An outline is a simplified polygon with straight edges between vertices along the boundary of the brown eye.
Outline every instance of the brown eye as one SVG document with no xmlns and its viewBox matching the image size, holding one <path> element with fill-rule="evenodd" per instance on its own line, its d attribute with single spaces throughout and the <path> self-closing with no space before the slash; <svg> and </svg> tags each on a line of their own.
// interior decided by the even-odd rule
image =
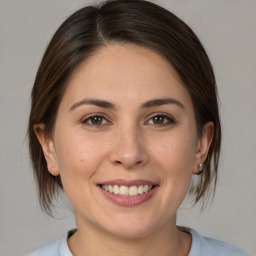
<svg viewBox="0 0 256 256">
<path fill-rule="evenodd" d="M 149 119 L 149 122 L 148 120 L 147 124 L 154 125 L 164 126 L 165 125 L 170 125 L 176 122 L 175 121 L 172 117 L 171 117 L 167 115 L 161 115 L 163 114 L 159 115 L 161 114 L 157 115 L 156 115 Z"/>
<path fill-rule="evenodd" d="M 163 124 L 165 120 L 166 119 L 162 116 L 156 116 L 151 119 L 153 119 L 153 123 L 156 124 Z"/>
<path fill-rule="evenodd" d="M 109 123 L 103 116 L 97 115 L 93 115 L 95 116 L 91 116 L 82 121 L 82 123 L 90 126 L 98 126 L 105 125 Z"/>
<path fill-rule="evenodd" d="M 94 125 L 98 125 L 102 124 L 102 122 L 103 118 L 99 116 L 93 116 L 95 117 L 91 117 L 91 123 Z"/>
</svg>

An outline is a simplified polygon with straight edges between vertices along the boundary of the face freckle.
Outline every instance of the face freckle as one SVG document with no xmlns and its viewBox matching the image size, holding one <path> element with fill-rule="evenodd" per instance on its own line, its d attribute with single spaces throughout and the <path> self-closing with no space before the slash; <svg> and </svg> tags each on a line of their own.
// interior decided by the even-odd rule
<svg viewBox="0 0 256 256">
<path fill-rule="evenodd" d="M 74 208 L 78 225 L 98 228 L 119 236 L 139 237 L 169 225 L 175 225 L 176 212 L 187 192 L 195 163 L 196 150 L 198 142 L 192 102 L 189 94 L 185 88 L 179 81 L 175 72 L 167 60 L 151 50 L 130 44 L 131 45 L 109 45 L 101 49 L 93 56 L 83 62 L 72 76 L 59 108 L 53 141 L 57 154 L 57 162 L 65 192 Z M 143 181 L 154 184 L 155 189 L 150 198 L 136 205 L 127 207 L 121 206 L 107 198 L 99 185 L 106 181 Z M 103 117 L 100 123 L 92 125 L 89 116 L 98 115 Z M 154 123 L 152 117 L 159 116 L 163 123 L 159 122 Z M 87 122 L 80 122 L 86 118 Z"/>
</svg>

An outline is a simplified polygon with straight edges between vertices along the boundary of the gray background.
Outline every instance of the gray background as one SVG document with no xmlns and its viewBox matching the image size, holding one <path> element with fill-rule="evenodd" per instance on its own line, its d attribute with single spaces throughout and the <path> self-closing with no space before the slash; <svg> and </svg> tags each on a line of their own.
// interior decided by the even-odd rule
<svg viewBox="0 0 256 256">
<path fill-rule="evenodd" d="M 211 206 L 204 211 L 200 213 L 200 207 L 189 208 L 187 201 L 181 208 L 178 220 L 179 224 L 189 226 L 198 230 L 200 234 L 217 238 L 236 245 L 251 254 L 256 256 L 256 170 L 255 166 L 256 146 L 256 6 L 256 0 L 160 0 L 154 2 L 158 3 L 172 11 L 191 26 L 205 45 L 213 64 L 218 82 L 221 104 L 221 109 L 224 137 L 219 179 L 216 196 Z M 41 245 L 62 237 L 65 232 L 75 226 L 73 218 L 68 206 L 65 201 L 57 207 L 56 220 L 42 213 L 37 201 L 37 197 L 27 151 L 26 132 L 29 108 L 29 95 L 38 66 L 44 50 L 51 36 L 63 20 L 75 10 L 94 1 L 68 0 L 0 0 L 0 120 L 1 124 L 0 143 L 0 225 L 1 229 L 0 238 L 0 256 L 11 256 L 22 255 Z"/>
</svg>

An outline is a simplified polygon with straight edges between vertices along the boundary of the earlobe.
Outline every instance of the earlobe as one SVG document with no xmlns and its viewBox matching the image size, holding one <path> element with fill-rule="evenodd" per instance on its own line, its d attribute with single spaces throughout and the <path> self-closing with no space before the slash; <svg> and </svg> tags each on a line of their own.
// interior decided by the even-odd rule
<svg viewBox="0 0 256 256">
<path fill-rule="evenodd" d="M 44 156 L 46 160 L 47 164 L 48 170 L 52 175 L 57 176 L 59 175 L 59 171 L 57 163 L 56 154 L 55 152 L 53 140 L 48 136 L 45 133 L 45 124 L 41 123 L 33 125 L 33 128 L 39 142 L 40 143 L 43 150 Z"/>
<path fill-rule="evenodd" d="M 200 172 L 202 172 L 203 167 L 202 167 L 207 157 L 208 153 L 212 140 L 214 132 L 214 126 L 213 122 L 208 122 L 203 127 L 201 136 L 198 140 L 197 148 L 194 161 L 194 165 L 193 174 L 200 174 Z"/>
</svg>

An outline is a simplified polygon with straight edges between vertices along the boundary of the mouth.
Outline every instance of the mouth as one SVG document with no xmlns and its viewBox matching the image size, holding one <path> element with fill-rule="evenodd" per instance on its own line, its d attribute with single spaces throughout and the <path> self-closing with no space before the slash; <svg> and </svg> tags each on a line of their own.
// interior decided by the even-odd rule
<svg viewBox="0 0 256 256">
<path fill-rule="evenodd" d="M 104 190 L 110 193 L 112 193 L 116 195 L 125 196 L 129 196 L 129 197 L 141 195 L 147 193 L 156 187 L 155 185 L 143 185 L 135 186 L 137 185 L 130 186 L 120 185 L 122 186 L 116 185 L 106 185 L 101 184 L 100 187 Z"/>
<path fill-rule="evenodd" d="M 103 194 L 104 194 L 106 198 L 117 205 L 122 206 L 136 206 L 141 204 L 149 200 L 155 193 L 159 185 L 151 183 L 153 182 L 141 181 L 129 181 L 117 180 L 115 181 L 105 182 L 101 184 L 97 184 Z"/>
</svg>

